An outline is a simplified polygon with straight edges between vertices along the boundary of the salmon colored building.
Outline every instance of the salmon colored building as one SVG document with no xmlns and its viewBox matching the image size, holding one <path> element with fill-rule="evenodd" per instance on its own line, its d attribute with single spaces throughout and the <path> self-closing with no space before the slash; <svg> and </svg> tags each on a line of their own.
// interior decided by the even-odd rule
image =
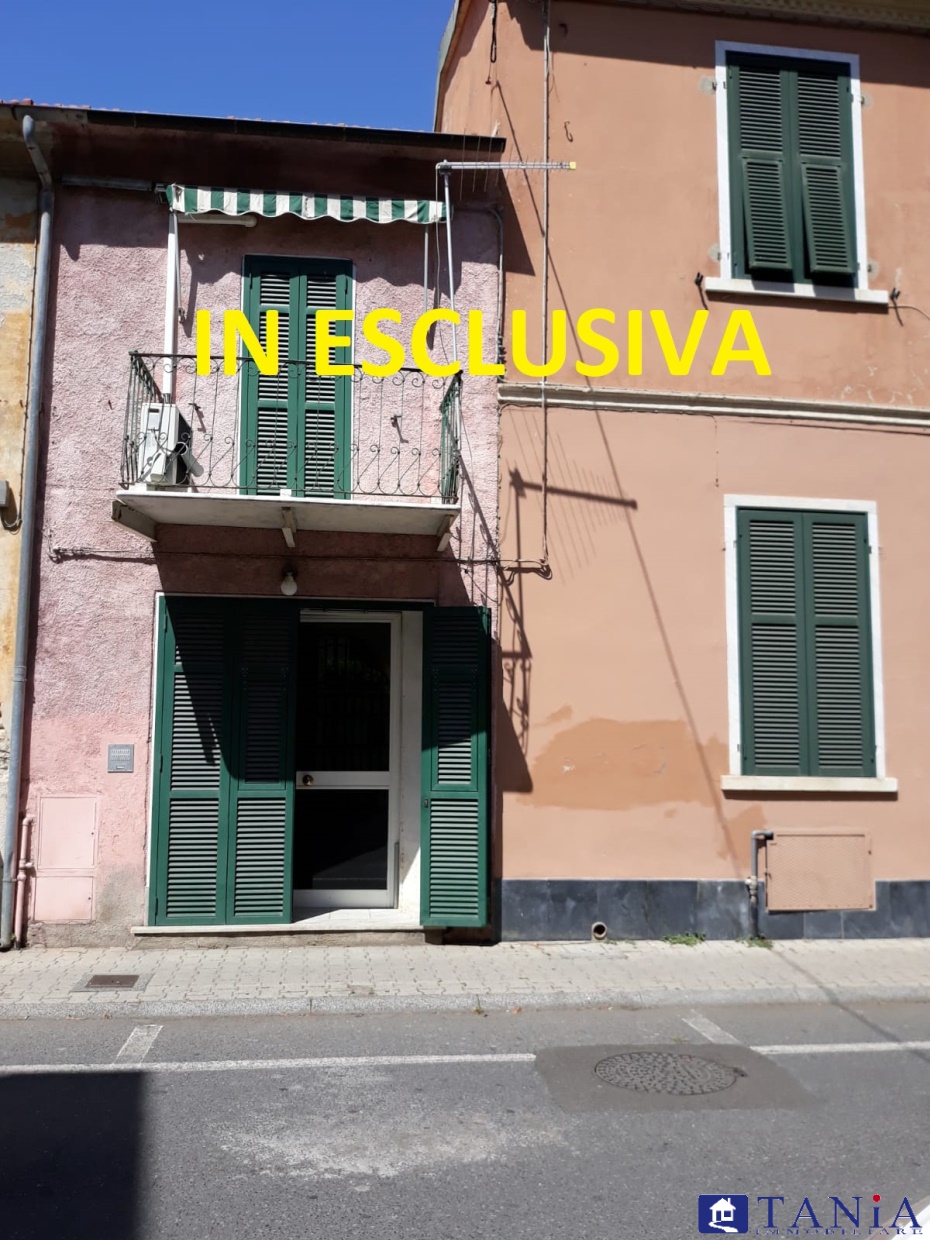
<svg viewBox="0 0 930 1240">
<path fill-rule="evenodd" d="M 927 732 L 930 727 L 930 645 L 927 640 L 930 441 L 930 181 L 916 138 L 930 130 L 930 6 L 925 0 L 600 2 L 573 0 L 458 0 L 441 50 L 436 128 L 504 136 L 513 168 L 503 174 L 505 311 L 527 310 L 530 360 L 558 352 L 558 311 L 568 315 L 566 359 L 543 378 L 520 374 L 506 334 L 507 371 L 500 384 L 501 673 L 495 720 L 496 779 L 501 801 L 494 846 L 500 932 L 505 938 L 652 937 L 678 934 L 854 937 L 930 934 Z M 771 373 L 744 358 L 710 373 L 733 310 L 750 312 Z M 697 311 L 709 312 L 689 370 L 672 374 L 650 311 L 662 311 L 679 355 Z M 603 361 L 580 337 L 584 311 L 614 312 L 594 326 L 618 345 L 611 373 L 584 376 L 575 363 Z M 641 366 L 628 345 L 628 311 L 643 312 Z"/>
</svg>

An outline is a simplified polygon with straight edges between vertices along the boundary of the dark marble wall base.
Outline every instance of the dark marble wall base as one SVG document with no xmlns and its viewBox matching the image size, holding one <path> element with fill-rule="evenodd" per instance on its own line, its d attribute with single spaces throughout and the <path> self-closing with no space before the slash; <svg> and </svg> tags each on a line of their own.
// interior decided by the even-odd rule
<svg viewBox="0 0 930 1240">
<path fill-rule="evenodd" d="M 749 903 L 745 882 L 734 880 L 502 880 L 499 891 L 500 933 L 503 940 L 590 940 L 592 923 L 604 922 L 610 939 L 660 939 L 670 935 L 692 933 L 719 940 L 749 936 Z M 760 884 L 760 933 L 769 938 L 855 938 L 930 937 L 930 881 L 878 881 L 875 911 L 767 913 L 764 906 L 764 884 Z"/>
</svg>

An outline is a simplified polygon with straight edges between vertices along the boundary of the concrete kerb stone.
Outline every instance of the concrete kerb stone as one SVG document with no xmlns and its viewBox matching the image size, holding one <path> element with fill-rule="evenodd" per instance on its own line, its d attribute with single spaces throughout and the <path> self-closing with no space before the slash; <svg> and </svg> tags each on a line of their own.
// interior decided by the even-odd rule
<svg viewBox="0 0 930 1240">
<path fill-rule="evenodd" d="M 344 1014 L 403 1012 L 488 1011 L 588 1008 L 638 1009 L 660 1007 L 786 1004 L 822 1002 L 843 1003 L 908 1001 L 930 1001 L 930 990 L 922 984 L 878 986 L 848 985 L 828 986 L 797 986 L 708 990 L 663 988 L 618 991 L 530 993 L 518 992 L 488 994 L 347 995 L 309 996 L 305 998 L 160 999 L 107 996 L 108 1003 L 0 1001 L 0 1019 L 72 1019 L 95 1018 L 142 1019 L 155 1017 Z"/>
</svg>

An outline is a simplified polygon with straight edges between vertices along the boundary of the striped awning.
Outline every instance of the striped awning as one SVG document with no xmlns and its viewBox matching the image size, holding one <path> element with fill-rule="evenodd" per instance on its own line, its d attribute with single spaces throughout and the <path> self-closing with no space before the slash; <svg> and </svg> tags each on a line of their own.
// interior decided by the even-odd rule
<svg viewBox="0 0 930 1240">
<path fill-rule="evenodd" d="M 180 214 L 191 215 L 218 212 L 229 216 L 258 215 L 270 218 L 291 214 L 306 220 L 329 218 L 344 222 L 363 220 L 376 223 L 389 223 L 399 221 L 426 224 L 445 221 L 444 203 L 435 200 L 378 198 L 302 193 L 280 193 L 222 188 L 196 187 L 174 184 L 164 187 L 171 210 Z"/>
</svg>

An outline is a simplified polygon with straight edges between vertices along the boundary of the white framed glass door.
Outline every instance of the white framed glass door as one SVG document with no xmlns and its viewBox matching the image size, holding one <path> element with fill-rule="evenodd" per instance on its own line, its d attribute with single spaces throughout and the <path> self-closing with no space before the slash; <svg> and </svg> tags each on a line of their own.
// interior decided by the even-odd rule
<svg viewBox="0 0 930 1240">
<path fill-rule="evenodd" d="M 390 908 L 396 904 L 400 736 L 400 616 L 389 613 L 302 610 L 298 641 L 295 756 L 294 909 Z"/>
</svg>

